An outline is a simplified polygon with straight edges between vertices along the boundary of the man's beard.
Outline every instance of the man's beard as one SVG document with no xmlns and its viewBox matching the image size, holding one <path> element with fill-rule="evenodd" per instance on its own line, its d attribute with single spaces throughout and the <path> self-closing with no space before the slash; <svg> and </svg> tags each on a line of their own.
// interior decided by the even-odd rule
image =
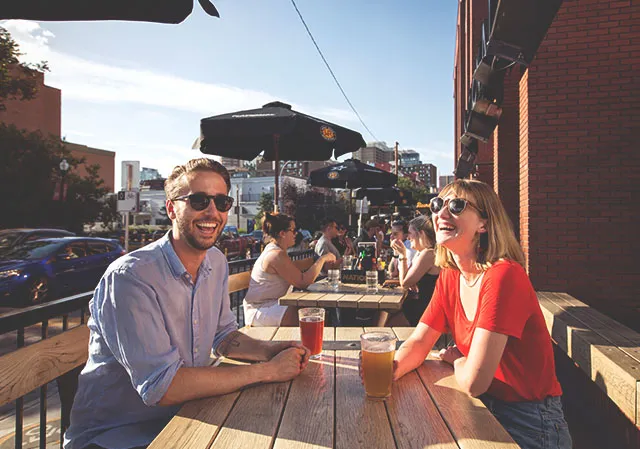
<svg viewBox="0 0 640 449">
<path fill-rule="evenodd" d="M 217 241 L 223 229 L 225 224 L 216 220 L 208 220 L 211 221 L 215 221 L 219 224 L 213 235 L 215 238 L 208 239 L 205 241 L 199 241 L 191 230 L 191 225 L 195 227 L 190 221 L 178 220 L 177 224 L 180 235 L 184 236 L 187 243 L 194 249 L 205 251 L 213 247 Z"/>
</svg>

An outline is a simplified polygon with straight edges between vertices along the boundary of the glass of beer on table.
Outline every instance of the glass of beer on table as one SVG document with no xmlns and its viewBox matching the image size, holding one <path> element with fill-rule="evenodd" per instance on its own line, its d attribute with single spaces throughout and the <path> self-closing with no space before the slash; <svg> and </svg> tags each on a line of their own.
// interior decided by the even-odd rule
<svg viewBox="0 0 640 449">
<path fill-rule="evenodd" d="M 397 339 L 395 335 L 389 332 L 373 331 L 375 332 L 366 332 L 361 335 L 362 371 L 365 392 L 368 398 L 376 400 L 381 400 L 390 396 L 393 374 L 393 363 L 396 347 Z"/>
<path fill-rule="evenodd" d="M 311 354 L 310 359 L 319 359 L 321 356 L 323 340 L 323 335 L 325 316 L 325 310 L 322 308 L 303 308 L 299 310 L 299 320 L 302 345 L 309 349 Z"/>
</svg>

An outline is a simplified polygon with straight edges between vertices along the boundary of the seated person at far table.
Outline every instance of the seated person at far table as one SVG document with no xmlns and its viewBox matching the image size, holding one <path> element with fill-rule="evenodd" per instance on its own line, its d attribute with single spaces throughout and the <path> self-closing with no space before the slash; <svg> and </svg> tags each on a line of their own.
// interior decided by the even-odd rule
<svg viewBox="0 0 640 449">
<path fill-rule="evenodd" d="M 358 243 L 365 242 L 376 242 L 376 257 L 378 257 L 381 253 L 382 248 L 384 239 L 384 235 L 381 224 L 376 219 L 369 219 L 364 225 L 362 230 L 360 234 L 354 242 L 354 246 L 356 251 L 356 257 L 359 257 L 359 252 Z"/>
<path fill-rule="evenodd" d="M 351 256 L 355 255 L 355 249 L 353 245 L 353 242 L 350 238 L 347 233 L 347 229 L 342 223 L 337 223 L 337 236 L 331 241 L 338 250 L 342 257 L 351 255 Z"/>
<path fill-rule="evenodd" d="M 338 236 L 338 230 L 336 221 L 331 218 L 327 218 L 322 222 L 321 229 L 322 235 L 317 242 L 314 248 L 314 250 L 317 256 L 321 257 L 327 254 L 332 254 L 335 256 L 335 260 L 331 261 L 326 261 L 322 269 L 322 273 L 326 274 L 327 270 L 335 268 L 340 268 L 342 261 L 342 257 L 339 251 L 332 242 L 332 239 Z"/>
<path fill-rule="evenodd" d="M 407 268 L 409 268 L 417 250 L 411 249 L 411 244 L 408 238 L 407 239 L 408 233 L 406 222 L 399 220 L 392 223 L 390 238 L 390 247 L 393 240 L 398 240 L 404 244 L 406 251 Z M 398 279 L 399 274 L 398 259 L 400 254 L 394 249 L 391 261 L 389 262 L 388 269 L 388 279 Z"/>
<path fill-rule="evenodd" d="M 266 213 L 262 227 L 265 239 L 268 243 L 256 261 L 252 270 L 248 291 L 243 301 L 245 324 L 252 326 L 298 326 L 298 320 L 297 307 L 278 305 L 278 299 L 286 294 L 291 290 L 292 286 L 303 289 L 313 283 L 318 276 L 323 265 L 335 261 L 336 257 L 330 253 L 321 256 L 307 271 L 303 272 L 294 264 L 287 252 L 288 248 L 295 243 L 295 222 L 292 216 L 281 214 L 274 214 Z"/>
<path fill-rule="evenodd" d="M 174 168 L 165 183 L 167 216 L 172 220 L 172 229 L 162 238 L 113 262 L 102 277 L 89 304 L 90 316 L 88 323 L 90 337 L 87 363 L 81 373 L 71 413 L 71 424 L 64 436 L 64 449 L 117 449 L 146 447 L 178 411 L 183 402 L 205 397 L 226 394 L 256 383 L 286 381 L 295 377 L 307 366 L 309 352 L 297 342 L 267 342 L 255 340 L 238 331 L 228 295 L 228 264 L 226 258 L 214 245 L 226 223 L 234 199 L 229 197 L 230 179 L 227 170 L 216 161 L 200 157 Z M 210 366 L 212 350 L 216 355 L 261 363 L 238 366 Z"/>
<path fill-rule="evenodd" d="M 394 379 L 398 379 L 421 365 L 442 333 L 450 330 L 457 345 L 442 350 L 438 356 L 453 367 L 455 378 L 461 391 L 481 400 L 522 449 L 571 449 L 572 443 L 561 402 L 562 388 L 556 376 L 552 342 L 534 289 L 524 268 L 525 256 L 515 237 L 509 217 L 492 187 L 479 181 L 457 180 L 444 188 L 430 203 L 437 244 L 436 263 L 442 269 L 432 298 L 417 327 L 395 354 Z"/>
</svg>

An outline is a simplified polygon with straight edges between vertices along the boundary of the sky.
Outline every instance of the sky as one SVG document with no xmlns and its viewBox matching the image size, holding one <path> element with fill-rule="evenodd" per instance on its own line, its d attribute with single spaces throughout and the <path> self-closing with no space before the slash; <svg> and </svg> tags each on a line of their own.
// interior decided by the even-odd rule
<svg viewBox="0 0 640 449">
<path fill-rule="evenodd" d="M 296 4 L 351 102 L 373 134 L 369 134 L 350 109 L 309 38 L 290 0 L 213 0 L 222 18 L 206 16 L 196 0 L 193 13 L 179 25 L 132 22 L 56 22 L 0 21 L 18 43 L 25 62 L 47 61 L 51 70 L 46 76 L 45 84 L 62 90 L 62 135 L 69 141 L 116 152 L 116 189 L 120 184 L 121 160 L 140 160 L 141 166 L 155 168 L 166 177 L 173 167 L 201 154 L 190 147 L 198 136 L 201 118 L 239 110 L 257 108 L 276 99 L 293 105 L 295 109 L 361 132 L 365 141 L 386 141 L 390 147 L 398 140 L 400 149 L 414 149 L 420 153 L 422 162 L 437 165 L 439 175 L 452 174 L 454 162 L 453 149 L 453 72 L 457 2 L 453 0 L 341 0 L 296 0 Z"/>
</svg>

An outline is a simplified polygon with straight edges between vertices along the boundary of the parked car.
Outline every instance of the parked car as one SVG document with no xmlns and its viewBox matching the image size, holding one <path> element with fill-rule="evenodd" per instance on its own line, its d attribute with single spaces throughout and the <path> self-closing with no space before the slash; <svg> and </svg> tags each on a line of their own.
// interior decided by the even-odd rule
<svg viewBox="0 0 640 449">
<path fill-rule="evenodd" d="M 7 306 L 31 305 L 66 295 L 93 290 L 109 264 L 125 253 L 124 249 L 116 240 L 88 237 L 66 237 L 62 238 L 50 238 L 27 242 L 0 255 L 0 304 Z"/>
<path fill-rule="evenodd" d="M 49 229 L 43 228 L 39 229 L 21 228 L 12 229 L 0 230 L 0 254 L 9 250 L 26 242 L 47 238 L 73 236 L 77 235 L 72 232 L 59 229 Z"/>
<path fill-rule="evenodd" d="M 244 258 L 246 254 L 247 249 L 250 248 L 250 240 L 246 237 L 239 236 L 238 230 L 236 226 L 228 225 L 224 227 L 216 245 L 227 257 L 227 259 Z"/>
</svg>

